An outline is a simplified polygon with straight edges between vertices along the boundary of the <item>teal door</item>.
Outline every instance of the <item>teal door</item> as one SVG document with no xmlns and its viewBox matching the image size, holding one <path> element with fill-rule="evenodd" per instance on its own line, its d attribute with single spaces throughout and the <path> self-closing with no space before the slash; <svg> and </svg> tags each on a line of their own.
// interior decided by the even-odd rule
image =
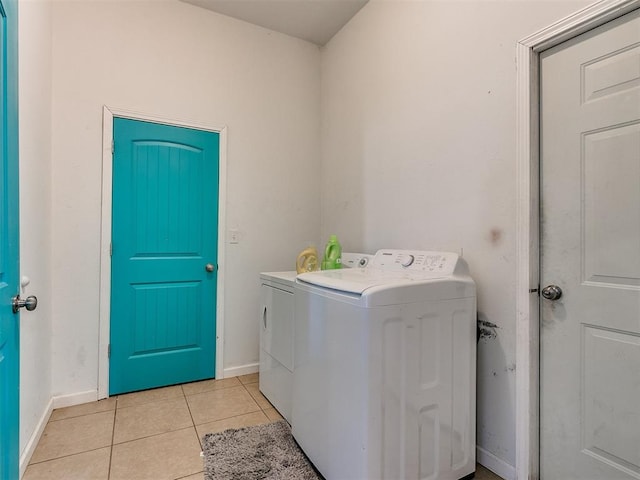
<svg viewBox="0 0 640 480">
<path fill-rule="evenodd" d="M 215 377 L 215 367 L 219 154 L 219 137 L 216 133 L 119 118 L 114 118 L 114 131 L 112 226 L 112 261 L 109 389 L 110 395 L 210 378 Z"/>
<path fill-rule="evenodd" d="M 17 20 L 17 0 L 0 0 L 0 479 L 18 479 L 19 439 L 19 315 L 12 312 L 12 298 L 19 293 L 18 279 L 19 273 L 18 143 Z"/>
</svg>

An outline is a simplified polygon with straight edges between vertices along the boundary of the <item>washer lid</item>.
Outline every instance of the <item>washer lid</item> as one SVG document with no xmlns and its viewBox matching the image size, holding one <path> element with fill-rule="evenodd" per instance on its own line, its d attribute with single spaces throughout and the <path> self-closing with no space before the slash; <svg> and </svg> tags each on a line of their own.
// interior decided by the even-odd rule
<svg viewBox="0 0 640 480">
<path fill-rule="evenodd" d="M 361 295 L 367 290 L 379 286 L 391 286 L 401 284 L 411 283 L 425 280 L 425 275 L 416 275 L 409 272 L 387 271 L 369 267 L 361 269 L 354 268 L 350 269 L 328 270 L 315 272 L 311 272 L 298 275 L 297 279 L 302 282 L 309 284 L 340 291 Z M 447 275 L 435 276 L 430 274 L 429 279 L 441 278 Z"/>
<path fill-rule="evenodd" d="M 443 279 L 451 279 L 457 275 L 466 275 L 468 271 L 465 264 L 456 253 L 447 252 L 381 249 L 375 255 L 365 268 L 354 268 L 304 273 L 297 277 L 299 282 L 338 291 L 345 292 L 362 296 L 370 289 L 372 293 L 385 289 L 406 285 L 437 282 Z"/>
</svg>

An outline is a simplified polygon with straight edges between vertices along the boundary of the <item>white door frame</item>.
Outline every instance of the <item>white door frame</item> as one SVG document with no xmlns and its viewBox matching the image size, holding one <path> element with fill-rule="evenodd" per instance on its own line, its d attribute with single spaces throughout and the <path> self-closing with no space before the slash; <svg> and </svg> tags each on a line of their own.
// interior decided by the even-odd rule
<svg viewBox="0 0 640 480">
<path fill-rule="evenodd" d="M 217 286 L 216 315 L 216 347 L 215 374 L 216 378 L 223 378 L 224 374 L 223 364 L 224 302 L 224 279 L 226 271 L 225 253 L 226 209 L 226 192 L 227 126 L 218 127 L 195 122 L 172 119 L 103 106 L 102 196 L 101 219 L 100 279 L 99 342 L 98 379 L 98 400 L 108 396 L 109 362 L 108 352 L 110 336 L 111 259 L 112 219 L 112 162 L 113 118 L 117 117 L 214 132 L 219 133 L 219 176 L 218 199 L 218 266 Z"/>
<path fill-rule="evenodd" d="M 517 155 L 518 181 L 517 244 L 517 293 L 516 358 L 518 367 L 516 373 L 516 479 L 539 479 L 539 295 L 539 180 L 539 56 L 541 52 L 634 10 L 640 7 L 640 0 L 602 0 L 539 31 L 517 43 Z"/>
</svg>

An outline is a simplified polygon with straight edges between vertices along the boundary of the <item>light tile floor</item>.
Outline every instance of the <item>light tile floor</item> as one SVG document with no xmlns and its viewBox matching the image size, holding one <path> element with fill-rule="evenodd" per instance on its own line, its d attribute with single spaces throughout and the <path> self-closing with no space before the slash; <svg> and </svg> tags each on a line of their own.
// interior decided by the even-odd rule
<svg viewBox="0 0 640 480">
<path fill-rule="evenodd" d="M 203 480 L 203 462 L 200 456 L 202 437 L 207 434 L 235 428 L 272 422 L 282 418 L 258 390 L 258 373 L 233 378 L 193 383 L 122 395 L 91 403 L 54 410 L 22 480 Z M 500 480 L 496 476 L 479 465 L 475 478 L 479 480 Z"/>
</svg>

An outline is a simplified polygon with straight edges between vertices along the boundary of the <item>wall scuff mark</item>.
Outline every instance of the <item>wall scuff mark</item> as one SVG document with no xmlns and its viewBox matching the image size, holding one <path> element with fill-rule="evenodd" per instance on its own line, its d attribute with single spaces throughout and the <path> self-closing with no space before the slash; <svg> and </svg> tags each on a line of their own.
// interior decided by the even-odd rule
<svg viewBox="0 0 640 480">
<path fill-rule="evenodd" d="M 483 339 L 492 339 L 497 337 L 497 330 L 499 327 L 495 324 L 486 320 L 478 319 L 477 323 L 478 325 L 478 340 Z"/>
</svg>

